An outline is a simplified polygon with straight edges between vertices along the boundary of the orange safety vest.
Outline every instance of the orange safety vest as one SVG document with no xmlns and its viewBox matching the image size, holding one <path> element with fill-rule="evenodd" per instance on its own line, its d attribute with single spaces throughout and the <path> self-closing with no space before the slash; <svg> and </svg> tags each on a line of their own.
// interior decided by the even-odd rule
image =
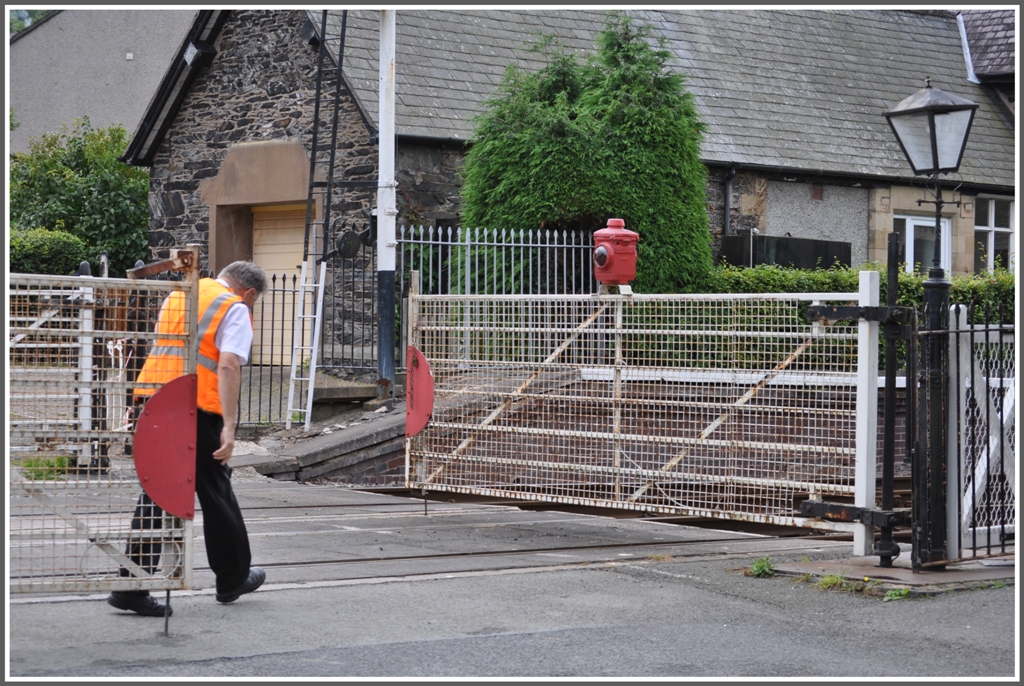
<svg viewBox="0 0 1024 686">
<path fill-rule="evenodd" d="M 199 281 L 199 311 L 198 334 L 199 345 L 197 361 L 198 387 L 198 408 L 211 413 L 222 414 L 217 375 L 220 353 L 215 344 L 216 331 L 230 307 L 243 299 L 214 279 L 204 278 Z M 157 339 L 136 380 L 139 384 L 164 384 L 184 374 L 184 341 L 172 339 Z M 177 290 L 167 298 L 158 318 L 156 332 L 166 334 L 185 334 L 185 293 Z M 135 397 L 145 397 L 153 395 L 155 388 L 135 388 Z"/>
</svg>

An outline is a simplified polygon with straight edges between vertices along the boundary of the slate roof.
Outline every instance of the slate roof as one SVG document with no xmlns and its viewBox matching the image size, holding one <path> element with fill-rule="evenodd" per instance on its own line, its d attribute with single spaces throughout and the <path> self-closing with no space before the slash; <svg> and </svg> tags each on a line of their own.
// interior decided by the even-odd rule
<svg viewBox="0 0 1024 686">
<path fill-rule="evenodd" d="M 974 71 L 980 77 L 1012 74 L 1015 70 L 1015 12 L 1011 10 L 964 10 L 962 14 L 968 38 Z"/>
<path fill-rule="evenodd" d="M 710 164 L 738 163 L 753 167 L 887 178 L 913 176 L 882 114 L 923 86 L 925 77 L 931 77 L 933 86 L 980 103 L 959 174 L 966 183 L 1013 187 L 1016 146 L 1012 126 L 1000 117 L 984 88 L 969 82 L 955 12 L 939 11 L 867 10 L 721 10 L 629 10 L 638 20 L 652 24 L 675 56 L 673 66 L 688 76 L 688 86 L 709 129 L 702 147 L 702 157 Z M 495 91 L 507 65 L 514 60 L 531 69 L 540 66 L 536 56 L 524 51 L 538 32 L 555 33 L 565 46 L 583 55 L 593 50 L 593 34 L 603 26 L 603 12 L 575 10 L 455 10 L 398 10 L 396 34 L 396 129 L 399 134 L 465 139 L 472 138 L 473 117 Z M 379 10 L 349 10 L 343 71 L 373 122 L 377 119 L 378 100 Z M 341 12 L 335 10 L 329 18 L 337 35 Z M 320 12 L 308 12 L 319 29 Z"/>
</svg>

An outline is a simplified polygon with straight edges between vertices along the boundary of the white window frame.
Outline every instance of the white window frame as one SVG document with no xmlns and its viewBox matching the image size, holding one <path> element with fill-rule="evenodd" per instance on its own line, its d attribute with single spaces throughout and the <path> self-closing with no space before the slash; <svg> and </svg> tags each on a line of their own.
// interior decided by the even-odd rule
<svg viewBox="0 0 1024 686">
<path fill-rule="evenodd" d="M 902 258 L 907 273 L 913 273 L 915 269 L 915 264 L 920 263 L 925 274 L 933 264 L 933 254 L 923 255 L 914 255 L 914 227 L 920 227 L 934 230 L 935 224 L 935 218 L 921 215 L 895 214 L 894 219 L 905 219 L 906 232 L 905 241 L 905 252 Z M 942 217 L 940 225 L 940 264 L 947 274 L 951 273 L 952 258 L 951 245 L 951 223 L 949 218 Z"/>
<path fill-rule="evenodd" d="M 975 201 L 975 216 L 979 215 L 976 208 L 982 203 L 988 203 L 988 225 L 974 225 L 974 232 L 984 231 L 988 233 L 986 249 L 986 268 L 991 271 L 994 267 L 995 237 L 997 233 L 1009 234 L 1009 265 L 1005 265 L 1012 273 L 1016 273 L 1015 250 L 1016 218 L 1014 198 L 1005 196 L 987 196 L 979 195 Z M 1010 202 L 1009 215 L 1010 227 L 1000 227 L 995 225 L 995 204 L 997 200 Z M 972 247 L 977 251 L 977 245 L 972 234 Z"/>
</svg>

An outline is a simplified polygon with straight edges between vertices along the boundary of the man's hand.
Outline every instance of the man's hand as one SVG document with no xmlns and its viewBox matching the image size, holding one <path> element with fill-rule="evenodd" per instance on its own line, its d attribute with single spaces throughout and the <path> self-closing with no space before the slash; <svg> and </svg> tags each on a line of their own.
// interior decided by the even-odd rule
<svg viewBox="0 0 1024 686">
<path fill-rule="evenodd" d="M 213 454 L 214 458 L 226 464 L 232 456 L 235 442 L 235 431 L 234 427 L 229 427 L 225 424 L 221 433 L 221 445 Z"/>
<path fill-rule="evenodd" d="M 226 464 L 232 456 L 234 448 L 238 398 L 240 387 L 240 361 L 238 356 L 229 352 L 221 352 L 218 367 L 218 391 L 221 402 L 222 415 L 224 423 L 221 435 L 221 445 L 213 454 L 214 458 Z"/>
</svg>

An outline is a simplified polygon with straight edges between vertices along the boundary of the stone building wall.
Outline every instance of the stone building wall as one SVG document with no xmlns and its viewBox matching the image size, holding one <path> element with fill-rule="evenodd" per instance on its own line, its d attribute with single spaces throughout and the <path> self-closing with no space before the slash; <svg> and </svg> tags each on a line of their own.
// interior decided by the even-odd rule
<svg viewBox="0 0 1024 686">
<path fill-rule="evenodd" d="M 461 207 L 459 174 L 464 163 L 465 153 L 463 149 L 448 147 L 432 147 L 420 144 L 416 145 L 399 143 L 396 153 L 398 226 L 423 226 L 454 227 L 459 225 Z"/>
<path fill-rule="evenodd" d="M 153 258 L 166 256 L 168 248 L 194 242 L 202 244 L 202 268 L 207 268 L 210 209 L 203 194 L 203 180 L 216 178 L 229 148 L 235 144 L 287 140 L 299 141 L 308 156 L 315 95 L 316 51 L 301 40 L 300 30 L 306 19 L 302 11 L 233 10 L 215 43 L 216 56 L 212 64 L 201 73 L 190 88 L 153 161 L 150 184 L 150 251 Z M 370 142 L 372 132 L 363 119 L 351 94 L 343 87 L 335 178 L 376 179 L 377 147 Z M 376 189 L 336 190 L 331 207 L 338 220 L 366 220 L 373 205 Z M 325 73 L 324 92 L 333 89 L 334 72 Z"/>
<path fill-rule="evenodd" d="M 765 177 L 753 172 L 745 172 L 741 170 L 731 179 L 730 218 L 730 231 L 735 234 L 748 232 L 755 227 L 761 232 L 765 232 L 767 217 L 767 202 L 768 186 Z M 724 201 L 725 197 L 724 180 L 728 170 L 723 168 L 715 167 L 709 169 L 706 192 L 709 220 L 709 228 L 712 238 L 713 253 L 717 255 L 724 229 Z"/>
</svg>

